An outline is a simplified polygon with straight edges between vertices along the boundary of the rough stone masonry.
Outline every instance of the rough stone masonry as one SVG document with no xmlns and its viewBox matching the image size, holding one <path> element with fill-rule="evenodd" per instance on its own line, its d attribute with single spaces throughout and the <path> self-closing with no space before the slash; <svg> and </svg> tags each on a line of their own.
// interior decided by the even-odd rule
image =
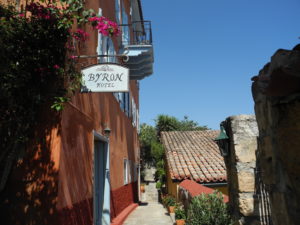
<svg viewBox="0 0 300 225">
<path fill-rule="evenodd" d="M 272 221 L 274 225 L 295 225 L 300 224 L 300 140 L 300 44 L 292 50 L 286 50 L 280 49 L 271 57 L 271 61 L 259 72 L 259 75 L 252 78 L 253 82 L 252 89 L 253 98 L 255 102 L 255 111 L 259 130 L 258 149 L 260 153 L 259 160 L 259 164 L 261 168 L 262 179 L 270 195 Z"/>
<path fill-rule="evenodd" d="M 229 196 L 229 204 L 234 220 L 239 224 L 260 224 L 260 214 L 255 199 L 255 180 L 256 158 L 257 142 L 258 130 L 256 120 L 254 115 L 240 115 L 228 117 L 226 120 L 222 122 L 229 137 L 230 148 L 228 156 L 225 157 L 225 161 L 227 169 Z"/>
</svg>

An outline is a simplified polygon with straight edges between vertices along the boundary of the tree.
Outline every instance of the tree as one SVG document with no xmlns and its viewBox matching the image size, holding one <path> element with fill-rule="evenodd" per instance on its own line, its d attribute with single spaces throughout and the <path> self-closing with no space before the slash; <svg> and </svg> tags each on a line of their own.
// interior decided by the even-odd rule
<svg viewBox="0 0 300 225">
<path fill-rule="evenodd" d="M 159 137 L 162 131 L 189 131 L 202 130 L 206 130 L 208 129 L 207 126 L 199 126 L 197 122 L 188 119 L 188 116 L 184 116 L 184 120 L 180 120 L 173 116 L 163 115 L 165 114 L 161 114 L 157 116 L 157 119 L 155 119 L 156 125 L 156 130 Z"/>
<path fill-rule="evenodd" d="M 150 146 L 153 141 L 157 141 L 157 135 L 156 130 L 153 126 L 143 123 L 140 127 L 140 131 L 139 138 L 141 146 Z"/>
<path fill-rule="evenodd" d="M 156 131 L 156 129 L 152 126 L 144 123 L 142 124 L 141 124 L 139 137 L 141 153 L 141 157 L 143 160 L 145 164 L 152 164 L 153 162 L 153 157 L 151 153 L 151 148 L 153 144 L 151 143 L 155 143 L 158 142 Z"/>
<path fill-rule="evenodd" d="M 160 142 L 156 141 L 153 141 L 151 144 L 151 155 L 153 159 L 154 159 L 156 163 L 157 162 L 163 158 L 164 154 L 164 150 L 163 146 Z"/>
<path fill-rule="evenodd" d="M 180 129 L 181 131 L 185 131 L 202 130 L 206 130 L 208 129 L 207 126 L 199 126 L 197 122 L 188 119 L 188 116 L 184 116 L 184 119 L 180 121 Z"/>
</svg>

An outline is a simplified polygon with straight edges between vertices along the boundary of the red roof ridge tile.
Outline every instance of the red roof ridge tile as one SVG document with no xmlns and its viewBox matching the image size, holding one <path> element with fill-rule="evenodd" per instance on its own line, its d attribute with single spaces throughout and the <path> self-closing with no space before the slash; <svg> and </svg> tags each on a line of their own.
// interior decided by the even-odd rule
<svg viewBox="0 0 300 225">
<path fill-rule="evenodd" d="M 192 198 L 193 197 L 203 194 L 202 193 L 206 194 L 210 194 L 214 192 L 215 190 L 211 188 L 205 186 L 197 183 L 194 181 L 186 179 L 186 180 L 183 181 L 178 185 L 188 191 Z M 225 203 L 229 201 L 229 200 L 228 196 L 223 194 L 224 201 Z"/>
</svg>

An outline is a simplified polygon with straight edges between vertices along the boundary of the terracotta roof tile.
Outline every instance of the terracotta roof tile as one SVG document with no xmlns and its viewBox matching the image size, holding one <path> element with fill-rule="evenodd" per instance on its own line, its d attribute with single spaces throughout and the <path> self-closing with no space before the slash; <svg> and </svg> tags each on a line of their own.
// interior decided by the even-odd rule
<svg viewBox="0 0 300 225">
<path fill-rule="evenodd" d="M 165 150 L 167 161 L 172 179 L 182 180 L 188 178 L 200 183 L 217 182 L 223 182 L 227 180 L 226 173 L 226 169 L 223 157 L 220 154 L 217 144 L 213 141 L 218 135 L 220 131 L 212 130 L 208 130 L 204 131 L 182 131 L 162 132 L 161 137 Z"/>
</svg>

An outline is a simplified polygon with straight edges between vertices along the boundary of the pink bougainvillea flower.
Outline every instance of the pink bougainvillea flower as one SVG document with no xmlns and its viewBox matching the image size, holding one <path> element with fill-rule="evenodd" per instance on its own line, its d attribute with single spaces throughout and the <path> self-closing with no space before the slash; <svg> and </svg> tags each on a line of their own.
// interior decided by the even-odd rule
<svg viewBox="0 0 300 225">
<path fill-rule="evenodd" d="M 72 55 L 71 54 L 70 59 L 76 59 L 78 57 L 74 55 Z"/>
<path fill-rule="evenodd" d="M 97 29 L 99 33 L 103 34 L 105 36 L 118 36 L 120 32 L 118 25 L 114 22 L 111 21 L 104 17 L 99 17 L 95 16 L 88 19 L 90 20 L 88 21 L 92 22 L 92 26 L 96 29 Z"/>
<path fill-rule="evenodd" d="M 87 39 L 89 35 L 88 33 L 81 29 L 76 29 L 78 30 L 71 35 L 77 40 L 79 40 L 83 41 L 87 40 Z"/>
<path fill-rule="evenodd" d="M 93 22 L 93 21 L 97 21 L 97 17 L 92 17 L 88 19 L 88 21 Z"/>
<path fill-rule="evenodd" d="M 60 67 L 60 66 L 56 64 L 52 67 L 55 69 L 59 69 Z"/>
</svg>

